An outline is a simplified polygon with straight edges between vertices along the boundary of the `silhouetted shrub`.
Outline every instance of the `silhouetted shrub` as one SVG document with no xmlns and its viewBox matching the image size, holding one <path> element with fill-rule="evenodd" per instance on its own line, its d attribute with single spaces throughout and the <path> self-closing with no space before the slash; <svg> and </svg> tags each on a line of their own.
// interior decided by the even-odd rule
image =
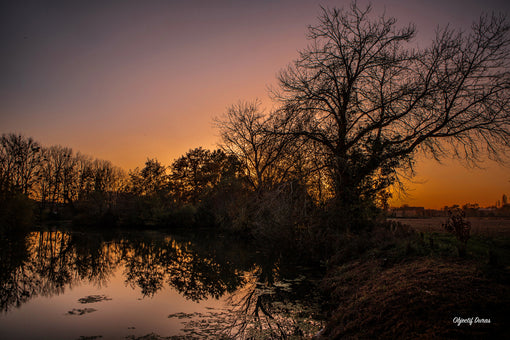
<svg viewBox="0 0 510 340">
<path fill-rule="evenodd" d="M 470 222 L 465 220 L 465 212 L 458 208 L 453 209 L 448 209 L 448 218 L 447 222 L 443 224 L 443 228 L 455 236 L 459 242 L 457 246 L 458 250 L 459 256 L 465 257 L 466 253 L 467 240 L 468 241 L 470 237 L 471 226 Z"/>
</svg>

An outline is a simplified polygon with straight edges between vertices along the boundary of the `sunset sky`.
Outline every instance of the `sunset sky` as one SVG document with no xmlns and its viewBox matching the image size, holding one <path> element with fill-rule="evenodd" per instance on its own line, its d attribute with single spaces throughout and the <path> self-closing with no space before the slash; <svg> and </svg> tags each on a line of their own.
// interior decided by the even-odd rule
<svg viewBox="0 0 510 340">
<path fill-rule="evenodd" d="M 349 1 L 290 0 L 232 1 L 18 1 L 2 2 L 0 10 L 1 67 L 0 88 L 0 133 L 16 132 L 32 137 L 46 146 L 58 144 L 110 161 L 126 169 L 142 166 L 146 159 L 155 157 L 167 165 L 190 149 L 200 146 L 214 148 L 219 139 L 211 121 L 213 117 L 221 115 L 228 106 L 242 100 L 260 99 L 266 108 L 271 109 L 267 88 L 275 83 L 276 73 L 297 57 L 297 51 L 306 47 L 306 26 L 315 23 L 321 6 L 349 6 Z M 419 162 L 416 178 L 408 197 L 393 204 L 405 203 L 435 208 L 456 203 L 477 202 L 483 206 L 495 204 L 503 193 L 510 194 L 510 168 L 487 162 L 482 165 L 483 169 L 466 169 L 454 161 L 446 161 L 442 164 L 424 159 Z M 397 17 L 400 25 L 414 22 L 418 30 L 417 46 L 427 46 L 439 24 L 468 29 L 483 11 L 510 13 L 510 1 L 442 0 L 411 0 L 403 1 L 374 1 L 374 12 Z"/>
</svg>

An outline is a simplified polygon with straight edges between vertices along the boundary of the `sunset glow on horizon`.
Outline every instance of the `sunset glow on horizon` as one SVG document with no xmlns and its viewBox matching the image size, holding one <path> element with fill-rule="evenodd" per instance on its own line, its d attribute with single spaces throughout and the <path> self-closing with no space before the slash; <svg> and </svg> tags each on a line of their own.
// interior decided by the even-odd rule
<svg viewBox="0 0 510 340">
<path fill-rule="evenodd" d="M 187 151 L 197 147 L 216 148 L 219 140 L 212 118 L 222 115 L 229 106 L 243 100 L 259 99 L 268 111 L 274 105 L 269 98 L 268 87 L 276 85 L 276 74 L 298 56 L 298 51 L 306 47 L 307 26 L 315 23 L 321 6 L 338 7 L 349 6 L 350 1 L 278 1 L 192 1 L 188 2 L 162 1 L 59 2 L 45 3 L 36 1 L 1 5 L 2 78 L 0 82 L 0 133 L 19 133 L 33 138 L 45 146 L 56 145 L 68 146 L 79 152 L 110 161 L 126 170 L 141 167 L 147 158 L 156 158 L 167 166 Z M 510 168 L 488 161 L 478 169 L 466 169 L 458 161 L 446 160 L 441 164 L 429 159 L 418 159 L 417 172 L 407 197 L 393 199 L 392 205 L 405 204 L 435 208 L 456 204 L 477 203 L 481 206 L 494 205 L 503 193 L 510 195 Z M 510 5 L 505 1 L 492 0 L 484 1 L 409 1 L 387 0 L 384 4 L 374 3 L 373 13 L 397 17 L 399 26 L 415 22 L 418 33 L 415 43 L 421 47 L 428 45 L 437 27 L 446 25 L 467 30 L 483 11 L 510 13 Z"/>
</svg>

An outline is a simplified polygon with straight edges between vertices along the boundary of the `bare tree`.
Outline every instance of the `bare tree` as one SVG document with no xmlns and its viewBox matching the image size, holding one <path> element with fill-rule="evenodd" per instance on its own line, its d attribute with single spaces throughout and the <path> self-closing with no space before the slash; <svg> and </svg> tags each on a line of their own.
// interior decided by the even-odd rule
<svg viewBox="0 0 510 340">
<path fill-rule="evenodd" d="M 271 115 L 264 114 L 260 108 L 260 102 L 241 102 L 228 108 L 223 116 L 215 120 L 216 124 L 220 131 L 222 149 L 228 154 L 236 156 L 243 166 L 247 180 L 253 189 L 259 191 L 264 188 L 270 188 L 287 179 L 295 165 L 291 157 L 297 146 L 297 139 L 290 135 L 275 132 L 276 123 Z M 278 129 L 282 130 L 281 124 Z"/>
<path fill-rule="evenodd" d="M 47 148 L 43 148 L 43 159 L 41 167 L 39 182 L 39 195 L 43 205 L 49 201 L 53 206 L 57 203 L 68 203 L 72 202 L 72 196 L 74 192 L 73 186 L 77 184 L 75 180 L 75 169 L 77 162 L 73 156 L 73 152 L 71 148 L 59 146 L 52 146 Z"/>
<path fill-rule="evenodd" d="M 37 179 L 37 173 L 39 169 L 41 158 L 41 146 L 31 138 L 27 138 L 19 134 L 9 133 L 1 136 L 0 141 L 0 191 L 10 191 L 15 190 L 27 195 L 32 194 L 32 189 L 34 184 Z"/>
<path fill-rule="evenodd" d="M 370 6 L 364 9 L 353 3 L 350 9 L 324 9 L 317 25 L 309 27 L 310 46 L 301 52 L 298 59 L 279 74 L 279 88 L 273 91 L 274 97 L 282 103 L 278 114 L 281 124 L 287 129 L 283 133 L 306 138 L 322 148 L 334 188 L 334 195 L 338 206 L 347 206 L 372 199 L 398 180 L 397 171 L 412 170 L 417 152 L 423 152 L 437 159 L 452 154 L 470 162 L 477 162 L 482 151 L 497 160 L 510 145 L 510 120 L 509 25 L 504 16 L 482 16 L 469 34 L 445 28 L 437 32 L 437 36 L 430 47 L 423 50 L 412 49 L 410 43 L 415 36 L 414 25 L 396 28 L 396 19 L 372 16 Z"/>
<path fill-rule="evenodd" d="M 95 186 L 94 180 L 95 180 L 93 165 L 93 161 L 92 157 L 82 154 L 78 152 L 75 157 L 77 162 L 76 169 L 78 173 L 76 187 L 77 185 L 78 196 L 78 200 L 87 199 L 94 190 Z"/>
</svg>

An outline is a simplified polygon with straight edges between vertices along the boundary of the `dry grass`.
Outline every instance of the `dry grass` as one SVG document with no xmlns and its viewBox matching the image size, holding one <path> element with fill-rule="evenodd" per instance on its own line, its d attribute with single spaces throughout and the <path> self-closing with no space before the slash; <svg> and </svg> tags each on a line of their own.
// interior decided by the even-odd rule
<svg viewBox="0 0 510 340">
<path fill-rule="evenodd" d="M 510 289 L 507 285 L 485 278 L 475 262 L 464 260 L 450 260 L 426 258 L 419 258 L 388 268 L 383 268 L 381 261 L 355 262 L 342 266 L 326 281 L 326 285 L 333 287 L 332 295 L 339 305 L 323 335 L 327 338 L 456 338 L 501 337 L 510 335 L 506 326 L 510 312 Z M 457 326 L 452 320 L 456 317 L 468 318 L 472 317 L 487 318 L 491 320 L 490 324 L 477 324 Z"/>
<path fill-rule="evenodd" d="M 476 233 L 467 244 L 466 258 L 459 258 L 455 246 L 458 241 L 443 229 L 427 230 L 414 227 L 407 231 L 400 225 L 390 224 L 389 227 L 377 228 L 370 233 L 351 237 L 332 260 L 329 274 L 323 281 L 323 287 L 330 297 L 330 308 L 333 312 L 322 338 L 332 339 L 349 338 L 392 339 L 399 338 L 510 338 L 510 328 L 506 326 L 510 312 L 510 239 L 506 236 L 491 237 Z M 456 325 L 453 321 L 454 317 L 490 319 L 490 324 L 479 323 Z"/>
</svg>

